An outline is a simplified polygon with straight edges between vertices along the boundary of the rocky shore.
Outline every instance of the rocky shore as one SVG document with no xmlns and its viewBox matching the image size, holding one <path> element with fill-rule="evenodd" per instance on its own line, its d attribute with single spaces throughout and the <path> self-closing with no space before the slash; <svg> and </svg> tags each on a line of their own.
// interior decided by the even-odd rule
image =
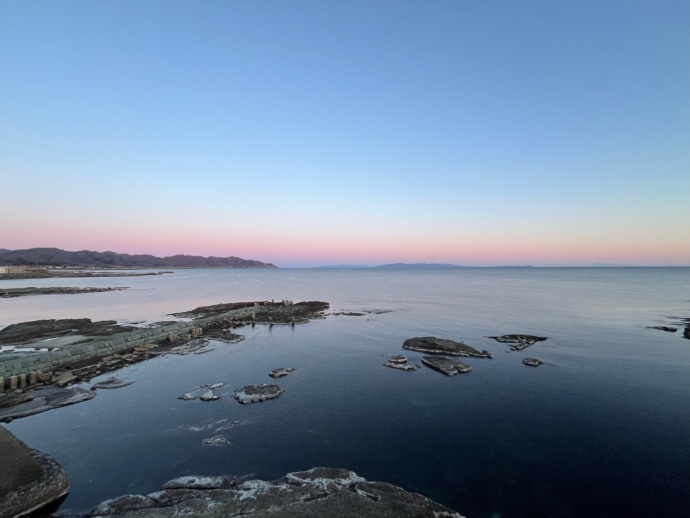
<svg viewBox="0 0 690 518">
<path fill-rule="evenodd" d="M 25 288 L 6 288 L 0 290 L 0 298 L 12 298 L 24 296 L 39 295 L 68 294 L 78 294 L 104 292 L 123 290 L 127 290 L 127 287 L 116 287 L 98 288 L 94 287 L 88 288 L 62 287 L 45 287 L 41 288 L 33 287 L 27 287 Z"/>
<path fill-rule="evenodd" d="M 315 301 L 295 303 L 290 301 L 274 302 L 263 301 L 222 304 L 199 308 L 180 315 L 193 315 L 193 322 L 165 322 L 151 328 L 140 328 L 119 325 L 114 321 L 93 322 L 89 319 L 44 320 L 15 324 L 0 330 L 0 345 L 7 347 L 24 347 L 0 354 L 0 420 L 7 421 L 85 400 L 94 396 L 95 392 L 76 389 L 66 392 L 59 388 L 74 383 L 87 381 L 99 375 L 160 354 L 200 354 L 209 342 L 203 335 L 227 342 L 233 342 L 243 339 L 232 330 L 245 325 L 296 324 L 323 317 L 323 311 L 329 307 L 328 303 Z M 281 394 L 269 390 L 263 395 L 253 394 L 251 398 L 241 398 L 244 403 L 250 399 L 264 400 Z M 53 347 L 32 347 L 50 337 Z M 286 375 L 291 369 L 277 369 L 275 374 Z"/>
<path fill-rule="evenodd" d="M 190 518 L 237 516 L 245 516 L 255 518 L 301 518 L 318 517 L 341 518 L 395 518 L 399 517 L 418 518 L 463 518 L 458 513 L 422 495 L 410 492 L 389 483 L 369 481 L 347 469 L 319 467 L 299 472 L 288 473 L 281 481 L 250 480 L 242 482 L 231 476 L 209 477 L 186 476 L 167 482 L 159 491 L 145 495 L 125 495 L 102 502 L 87 513 L 86 517 L 143 518 L 182 516 Z"/>
<path fill-rule="evenodd" d="M 59 464 L 51 457 L 28 447 L 3 427 L 0 425 L 0 450 L 2 459 L 0 473 L 0 518 L 8 518 L 23 515 L 44 508 L 53 503 L 57 504 L 68 494 L 70 486 L 66 474 Z"/>
</svg>

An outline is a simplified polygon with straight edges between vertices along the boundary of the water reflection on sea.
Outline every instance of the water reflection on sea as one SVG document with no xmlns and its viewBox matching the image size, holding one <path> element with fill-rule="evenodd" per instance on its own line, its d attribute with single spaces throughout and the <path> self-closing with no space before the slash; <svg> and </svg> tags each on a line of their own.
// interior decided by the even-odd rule
<svg viewBox="0 0 690 518">
<path fill-rule="evenodd" d="M 166 480 L 186 474 L 256 474 L 257 478 L 274 479 L 288 472 L 321 465 L 347 467 L 372 480 L 384 480 L 431 497 L 469 516 L 679 516 L 690 500 L 690 342 L 675 334 L 646 329 L 646 325 L 671 325 L 677 317 L 690 316 L 690 269 L 482 269 L 462 270 L 183 270 L 167 276 L 121 278 L 31 280 L 35 286 L 130 286 L 129 291 L 0 299 L 0 325 L 42 318 L 78 318 L 150 321 L 169 319 L 168 314 L 202 305 L 243 300 L 326 300 L 334 311 L 392 310 L 388 313 L 330 317 L 303 325 L 244 328 L 247 339 L 237 344 L 212 343 L 213 351 L 204 355 L 164 356 L 122 369 L 117 376 L 136 382 L 119 390 L 102 391 L 91 401 L 12 422 L 6 426 L 29 445 L 55 456 L 68 471 L 73 489 L 62 509 L 84 509 L 116 494 L 153 492 Z M 427 368 L 412 373 L 382 367 L 408 337 L 429 335 L 457 339 L 493 353 L 494 359 L 467 358 L 471 373 L 449 378 Z M 277 400 L 240 406 L 232 397 L 233 390 L 247 384 L 272 382 L 267 373 L 278 366 L 297 369 L 277 382 L 286 390 Z M 505 333 L 533 333 L 550 338 L 519 353 L 486 337 Z M 201 384 L 225 382 L 218 402 L 183 401 L 176 398 Z M 219 447 L 201 446 L 204 439 L 223 434 L 231 444 Z M 545 363 L 537 368 L 523 366 L 520 360 L 533 355 Z M 422 353 L 405 352 L 412 363 L 419 363 Z M 14 287 L 27 286 L 27 281 L 12 281 Z"/>
</svg>

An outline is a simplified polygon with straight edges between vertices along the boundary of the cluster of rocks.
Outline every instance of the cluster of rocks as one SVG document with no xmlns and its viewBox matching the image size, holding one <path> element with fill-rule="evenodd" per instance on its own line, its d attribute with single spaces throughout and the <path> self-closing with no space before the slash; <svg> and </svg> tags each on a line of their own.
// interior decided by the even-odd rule
<svg viewBox="0 0 690 518">
<path fill-rule="evenodd" d="M 167 482 L 159 491 L 146 495 L 125 495 L 105 501 L 86 513 L 87 517 L 149 518 L 175 516 L 198 518 L 210 516 L 245 516 L 257 518 L 286 518 L 326 516 L 334 518 L 355 517 L 359 518 L 404 516 L 408 517 L 463 518 L 458 513 L 420 494 L 408 492 L 397 486 L 383 482 L 368 481 L 351 471 L 335 468 L 318 467 L 306 471 L 289 473 L 280 481 L 247 480 L 243 482 L 232 476 L 210 477 L 182 477 Z"/>
<path fill-rule="evenodd" d="M 445 356 L 464 357 L 493 358 L 492 354 L 485 350 L 478 350 L 467 344 L 452 340 L 433 337 L 416 337 L 407 340 L 402 344 L 404 349 L 426 353 L 429 356 L 424 356 L 421 361 L 425 365 L 446 375 L 451 376 L 461 373 L 470 372 L 472 369 L 470 365 Z M 503 343 L 516 344 L 510 347 L 514 350 L 520 350 L 539 341 L 544 341 L 548 338 L 531 335 L 503 335 L 501 336 L 489 337 Z M 415 371 L 420 367 L 407 364 L 408 360 L 404 355 L 393 355 L 384 366 L 400 370 L 409 371 Z M 524 358 L 523 364 L 536 367 L 544 363 L 534 358 Z"/>
<path fill-rule="evenodd" d="M 383 366 L 399 370 L 408 371 L 414 371 L 418 369 L 418 366 L 408 364 L 408 358 L 402 355 L 392 355 L 388 361 Z"/>
</svg>

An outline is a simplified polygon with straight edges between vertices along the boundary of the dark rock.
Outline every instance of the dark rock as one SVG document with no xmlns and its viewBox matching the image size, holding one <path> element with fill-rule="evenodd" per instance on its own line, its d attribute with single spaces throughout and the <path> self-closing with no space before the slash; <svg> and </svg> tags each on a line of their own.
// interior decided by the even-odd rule
<svg viewBox="0 0 690 518">
<path fill-rule="evenodd" d="M 404 349 L 413 350 L 429 354 L 442 354 L 452 356 L 479 357 L 492 358 L 492 355 L 486 351 L 480 351 L 466 344 L 446 339 L 441 339 L 434 337 L 417 337 L 406 340 L 402 346 Z"/>
<path fill-rule="evenodd" d="M 230 488 L 220 477 L 183 477 L 170 482 L 171 487 L 146 496 L 128 495 L 103 502 L 86 515 L 91 517 L 102 516 L 137 518 L 180 516 L 195 518 L 211 516 L 247 516 L 253 518 L 291 518 L 304 517 L 355 518 L 390 518 L 397 517 L 420 518 L 462 518 L 459 514 L 419 494 L 407 492 L 399 487 L 383 482 L 370 482 L 350 471 L 334 468 L 315 468 L 306 471 L 287 474 L 284 481 L 269 482 L 258 480 L 250 480 Z"/>
<path fill-rule="evenodd" d="M 130 385 L 134 383 L 133 381 L 127 381 L 121 380 L 117 378 L 109 378 L 109 379 L 97 383 L 92 386 L 92 390 L 95 389 L 115 389 L 124 387 Z"/>
<path fill-rule="evenodd" d="M 471 371 L 471 367 L 470 366 L 459 361 L 441 356 L 426 356 L 422 358 L 422 363 L 429 367 L 449 376 L 453 376 L 459 373 L 465 373 Z"/>
<path fill-rule="evenodd" d="M 690 339 L 690 325 L 685 327 L 683 336 L 687 339 Z"/>
<path fill-rule="evenodd" d="M 524 358 L 522 361 L 523 364 L 530 366 L 537 367 L 542 364 L 543 364 L 543 362 L 535 358 Z"/>
<path fill-rule="evenodd" d="M 236 393 L 235 398 L 242 404 L 261 402 L 278 397 L 285 391 L 277 385 L 267 384 L 260 384 L 258 385 L 248 385 L 244 387 Z"/>
<path fill-rule="evenodd" d="M 389 363 L 395 363 L 402 364 L 407 363 L 408 360 L 406 356 L 400 355 L 392 355 L 389 360 Z"/>
<path fill-rule="evenodd" d="M 188 312 L 172 314 L 173 316 L 183 318 L 197 318 L 215 316 L 235 310 L 248 308 L 252 308 L 254 316 L 251 320 L 257 323 L 281 323 L 304 322 L 311 318 L 321 317 L 320 313 L 329 308 L 329 304 L 325 302 L 313 301 L 286 304 L 282 302 L 247 302 L 227 303 L 201 307 Z M 208 329 L 204 331 L 208 336 Z"/>
<path fill-rule="evenodd" d="M 332 316 L 366 316 L 366 313 L 356 312 L 335 312 L 330 314 Z"/>
<path fill-rule="evenodd" d="M 653 329 L 662 331 L 675 333 L 678 329 L 674 327 L 664 326 L 645 326 L 649 329 Z"/>
<path fill-rule="evenodd" d="M 62 498 L 69 492 L 69 482 L 64 471 L 58 463 L 50 456 L 29 448 L 4 428 L 0 426 L 0 450 L 2 454 L 2 468 L 0 472 L 0 516 L 4 518 L 18 516 L 37 511 Z"/>
<path fill-rule="evenodd" d="M 289 368 L 281 368 L 273 369 L 269 374 L 270 377 L 275 378 L 279 378 L 287 376 L 287 375 L 295 370 L 294 368 L 291 368 L 287 367 Z"/>
<path fill-rule="evenodd" d="M 515 344 L 509 346 L 513 350 L 521 350 L 540 341 L 544 341 L 548 338 L 532 335 L 511 334 L 511 335 L 492 336 L 488 337 L 502 343 Z"/>
</svg>

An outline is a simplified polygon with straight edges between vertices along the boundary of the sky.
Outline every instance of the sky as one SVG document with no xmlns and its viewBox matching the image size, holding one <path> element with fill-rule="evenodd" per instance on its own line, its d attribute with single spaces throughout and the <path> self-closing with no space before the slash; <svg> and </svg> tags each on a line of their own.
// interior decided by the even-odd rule
<svg viewBox="0 0 690 518">
<path fill-rule="evenodd" d="M 690 8 L 688 0 L 610 0 L 558 2 L 551 0 L 352 0 L 336 2 L 298 0 L 228 1 L 130 0 L 0 0 L 0 249 L 41 247 L 166 255 L 236 256 L 293 268 L 338 264 L 373 265 L 397 262 L 432 262 L 482 266 L 501 265 L 574 266 L 599 264 L 644 265 L 690 265 Z"/>
</svg>

